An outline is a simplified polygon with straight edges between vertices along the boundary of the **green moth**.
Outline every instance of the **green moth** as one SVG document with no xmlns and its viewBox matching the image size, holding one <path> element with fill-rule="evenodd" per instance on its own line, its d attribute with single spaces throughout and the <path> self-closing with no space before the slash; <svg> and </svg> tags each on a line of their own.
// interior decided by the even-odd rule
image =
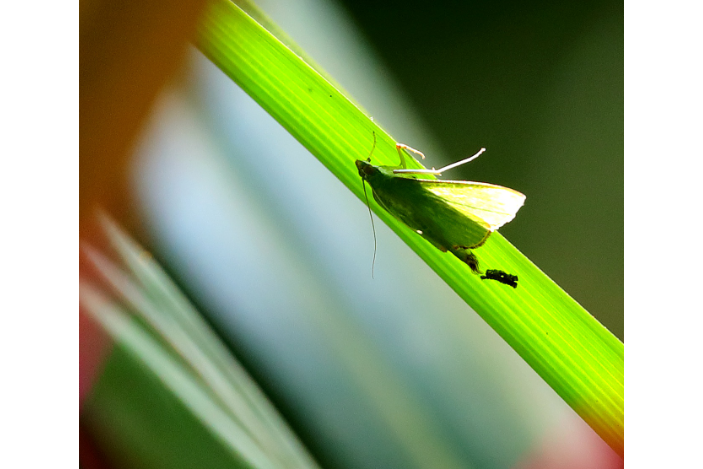
<svg viewBox="0 0 703 469">
<path fill-rule="evenodd" d="M 424 157 L 422 153 L 404 144 L 395 144 L 401 161 L 398 167 L 371 165 L 370 154 L 367 160 L 355 160 L 360 177 L 371 186 L 374 199 L 387 211 L 419 234 L 442 252 L 449 252 L 468 265 L 474 273 L 481 274 L 478 258 L 471 252 L 485 243 L 491 233 L 513 219 L 525 200 L 525 195 L 512 189 L 487 183 L 464 181 L 448 181 L 418 178 L 418 175 L 427 174 L 439 175 L 443 172 L 469 162 L 478 157 L 485 149 L 468 158 L 439 169 L 407 169 L 404 151 L 409 151 Z M 513 287 L 517 287 L 517 277 L 498 270 L 490 270 L 481 278 L 495 280 Z M 375 135 L 371 154 L 375 147 Z"/>
</svg>

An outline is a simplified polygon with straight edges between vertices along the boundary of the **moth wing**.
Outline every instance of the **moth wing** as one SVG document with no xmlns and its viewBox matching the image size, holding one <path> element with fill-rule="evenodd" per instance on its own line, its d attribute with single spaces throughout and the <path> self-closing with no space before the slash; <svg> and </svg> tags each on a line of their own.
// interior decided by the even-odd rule
<svg viewBox="0 0 703 469">
<path fill-rule="evenodd" d="M 494 231 L 512 220 L 524 203 L 526 195 L 512 189 L 487 183 L 462 181 L 416 180 L 421 182 L 425 188 L 435 195 L 442 198 L 451 206 L 490 231 Z"/>
</svg>

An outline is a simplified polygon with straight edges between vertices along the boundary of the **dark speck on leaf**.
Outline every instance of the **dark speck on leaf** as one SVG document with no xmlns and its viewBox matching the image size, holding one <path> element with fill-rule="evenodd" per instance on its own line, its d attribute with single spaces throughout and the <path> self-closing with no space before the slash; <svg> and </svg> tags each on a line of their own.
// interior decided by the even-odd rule
<svg viewBox="0 0 703 469">
<path fill-rule="evenodd" d="M 481 279 L 488 279 L 497 281 L 506 285 L 512 286 L 514 288 L 518 287 L 517 286 L 518 277 L 514 275 L 504 272 L 500 270 L 487 270 L 484 276 L 481 277 Z"/>
</svg>

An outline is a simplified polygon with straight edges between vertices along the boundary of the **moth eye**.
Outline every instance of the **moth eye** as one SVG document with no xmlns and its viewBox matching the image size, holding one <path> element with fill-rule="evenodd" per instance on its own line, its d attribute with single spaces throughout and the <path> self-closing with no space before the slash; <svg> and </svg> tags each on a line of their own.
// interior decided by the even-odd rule
<svg viewBox="0 0 703 469">
<path fill-rule="evenodd" d="M 371 161 L 370 157 L 368 157 L 366 161 L 370 163 Z"/>
</svg>

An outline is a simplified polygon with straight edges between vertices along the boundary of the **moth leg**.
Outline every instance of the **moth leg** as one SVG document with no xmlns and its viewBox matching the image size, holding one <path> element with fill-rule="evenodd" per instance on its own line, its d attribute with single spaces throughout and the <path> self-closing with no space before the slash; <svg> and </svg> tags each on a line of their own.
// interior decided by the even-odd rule
<svg viewBox="0 0 703 469">
<path fill-rule="evenodd" d="M 461 247 L 456 247 L 451 249 L 452 254 L 463 262 L 467 264 L 471 269 L 474 274 L 483 274 L 479 269 L 479 259 L 469 250 L 459 248 Z"/>
<path fill-rule="evenodd" d="M 371 156 L 375 148 L 376 144 L 376 138 L 375 131 L 372 132 L 373 136 L 373 144 L 370 152 L 368 156 L 367 161 L 370 162 L 371 160 Z"/>
<path fill-rule="evenodd" d="M 400 159 L 400 164 L 398 168 L 405 170 L 407 167 L 403 153 L 403 149 L 404 150 L 410 151 L 422 157 L 422 159 L 425 159 L 425 155 L 421 152 L 407 145 L 399 143 L 396 143 L 396 148 L 398 152 Z"/>
<path fill-rule="evenodd" d="M 471 251 L 467 251 L 467 255 L 464 261 L 471 268 L 472 272 L 476 274 L 480 274 L 479 267 L 479 263 L 478 259 Z"/>
</svg>

